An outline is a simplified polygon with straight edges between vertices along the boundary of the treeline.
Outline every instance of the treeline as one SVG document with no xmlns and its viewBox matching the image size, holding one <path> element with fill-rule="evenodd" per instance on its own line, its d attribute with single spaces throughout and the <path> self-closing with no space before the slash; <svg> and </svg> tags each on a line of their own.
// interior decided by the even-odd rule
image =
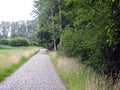
<svg viewBox="0 0 120 90">
<path fill-rule="evenodd" d="M 16 22 L 18 21 L 14 22 L 3 22 L 5 21 L 0 22 L 0 39 L 4 38 L 8 39 L 6 38 L 10 38 L 21 37 L 26 38 L 30 40 L 36 40 L 36 34 L 37 32 L 35 28 L 36 26 L 36 21 L 34 20 L 29 20 L 27 21 L 20 21 Z"/>
<path fill-rule="evenodd" d="M 27 21 L 10 22 L 0 22 L 0 45 L 4 45 L 17 46 L 24 46 L 33 45 L 37 45 L 37 36 L 36 38 L 37 34 L 36 25 L 36 21 L 34 20 L 29 20 Z"/>
<path fill-rule="evenodd" d="M 39 31 L 37 35 L 39 39 L 39 44 L 50 49 L 54 47 L 54 50 L 63 48 L 62 49 L 67 56 L 80 58 L 79 59 L 80 61 L 90 66 L 95 70 L 100 73 L 103 73 L 114 77 L 115 79 L 120 71 L 120 1 L 118 0 L 36 0 L 35 3 L 35 13 L 36 13 L 38 17 L 37 19 L 38 23 L 37 28 Z"/>
</svg>

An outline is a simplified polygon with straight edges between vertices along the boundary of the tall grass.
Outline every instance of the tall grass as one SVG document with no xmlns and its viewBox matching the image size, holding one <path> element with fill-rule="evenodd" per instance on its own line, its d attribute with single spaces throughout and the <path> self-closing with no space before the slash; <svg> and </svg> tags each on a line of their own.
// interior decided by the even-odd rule
<svg viewBox="0 0 120 90">
<path fill-rule="evenodd" d="M 17 47 L 19 48 L 5 49 L 0 50 L 0 67 L 4 67 L 5 68 L 11 65 L 12 64 L 18 63 L 21 59 L 23 57 L 27 57 L 32 53 L 33 53 L 41 48 L 35 47 Z"/>
<path fill-rule="evenodd" d="M 22 65 L 28 60 L 29 60 L 30 56 L 31 57 L 38 52 L 40 48 L 33 47 L 29 47 L 23 48 L 24 47 L 20 48 L 16 48 L 16 50 L 11 50 L 9 51 L 11 52 L 7 52 L 10 50 L 7 50 L 0 51 L 0 57 L 4 57 L 2 58 L 0 58 L 0 82 L 4 80 L 4 79 L 10 75 Z"/>
<path fill-rule="evenodd" d="M 69 90 L 120 90 L 120 82 L 118 82 L 114 85 L 112 84 L 112 80 L 110 79 L 108 80 L 104 77 L 106 76 L 102 76 L 94 72 L 90 67 L 86 67 L 85 65 L 81 64 L 78 63 L 77 60 L 63 56 L 60 56 L 60 57 L 56 54 L 54 53 L 56 52 L 51 52 L 53 53 L 50 53 L 51 58 L 53 63 L 57 69 L 58 73 L 61 78 L 61 79 L 63 82 L 64 83 L 65 83 Z"/>
<path fill-rule="evenodd" d="M 0 49 L 13 49 L 13 47 L 5 45 L 0 45 Z"/>
</svg>

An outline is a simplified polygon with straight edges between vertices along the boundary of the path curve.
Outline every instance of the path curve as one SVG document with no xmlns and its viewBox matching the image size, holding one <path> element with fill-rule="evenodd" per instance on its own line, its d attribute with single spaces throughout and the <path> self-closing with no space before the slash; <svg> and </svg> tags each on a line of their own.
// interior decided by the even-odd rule
<svg viewBox="0 0 120 90">
<path fill-rule="evenodd" d="M 20 68 L 14 73 L 12 75 L 5 79 L 5 81 L 0 84 L 0 90 L 67 90 L 65 86 L 60 80 L 60 79 L 56 73 L 55 69 L 52 64 L 48 55 L 47 54 L 46 50 L 45 49 L 41 49 L 39 53 L 34 56 Z"/>
</svg>

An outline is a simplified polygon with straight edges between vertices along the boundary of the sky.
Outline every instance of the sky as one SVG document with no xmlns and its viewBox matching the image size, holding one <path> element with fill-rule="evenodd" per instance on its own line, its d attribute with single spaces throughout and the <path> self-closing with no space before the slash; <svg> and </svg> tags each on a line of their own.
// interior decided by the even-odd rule
<svg viewBox="0 0 120 90">
<path fill-rule="evenodd" d="M 33 8 L 33 1 L 35 0 L 0 0 L 0 21 L 10 21 L 11 22 L 23 20 L 29 20 L 33 19 L 31 15 L 29 14 L 32 12 Z"/>
</svg>

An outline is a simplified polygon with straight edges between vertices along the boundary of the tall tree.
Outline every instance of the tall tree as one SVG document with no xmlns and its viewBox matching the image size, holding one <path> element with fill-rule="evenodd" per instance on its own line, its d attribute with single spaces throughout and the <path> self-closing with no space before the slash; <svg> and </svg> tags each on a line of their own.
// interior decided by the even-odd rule
<svg viewBox="0 0 120 90">
<path fill-rule="evenodd" d="M 54 46 L 54 50 L 56 50 L 57 46 L 56 44 L 58 43 L 56 42 L 58 37 L 60 36 L 59 33 L 60 32 L 58 27 L 59 23 L 59 6 L 58 8 L 59 4 L 58 1 L 54 0 L 48 1 L 50 0 L 43 1 L 45 0 L 37 0 L 39 1 L 35 1 L 35 7 L 38 8 L 34 10 L 37 10 L 38 14 L 37 12 L 38 16 L 38 24 L 39 28 L 38 29 L 42 31 L 42 30 L 46 31 L 50 31 L 48 32 L 52 33 L 53 44 Z"/>
</svg>

